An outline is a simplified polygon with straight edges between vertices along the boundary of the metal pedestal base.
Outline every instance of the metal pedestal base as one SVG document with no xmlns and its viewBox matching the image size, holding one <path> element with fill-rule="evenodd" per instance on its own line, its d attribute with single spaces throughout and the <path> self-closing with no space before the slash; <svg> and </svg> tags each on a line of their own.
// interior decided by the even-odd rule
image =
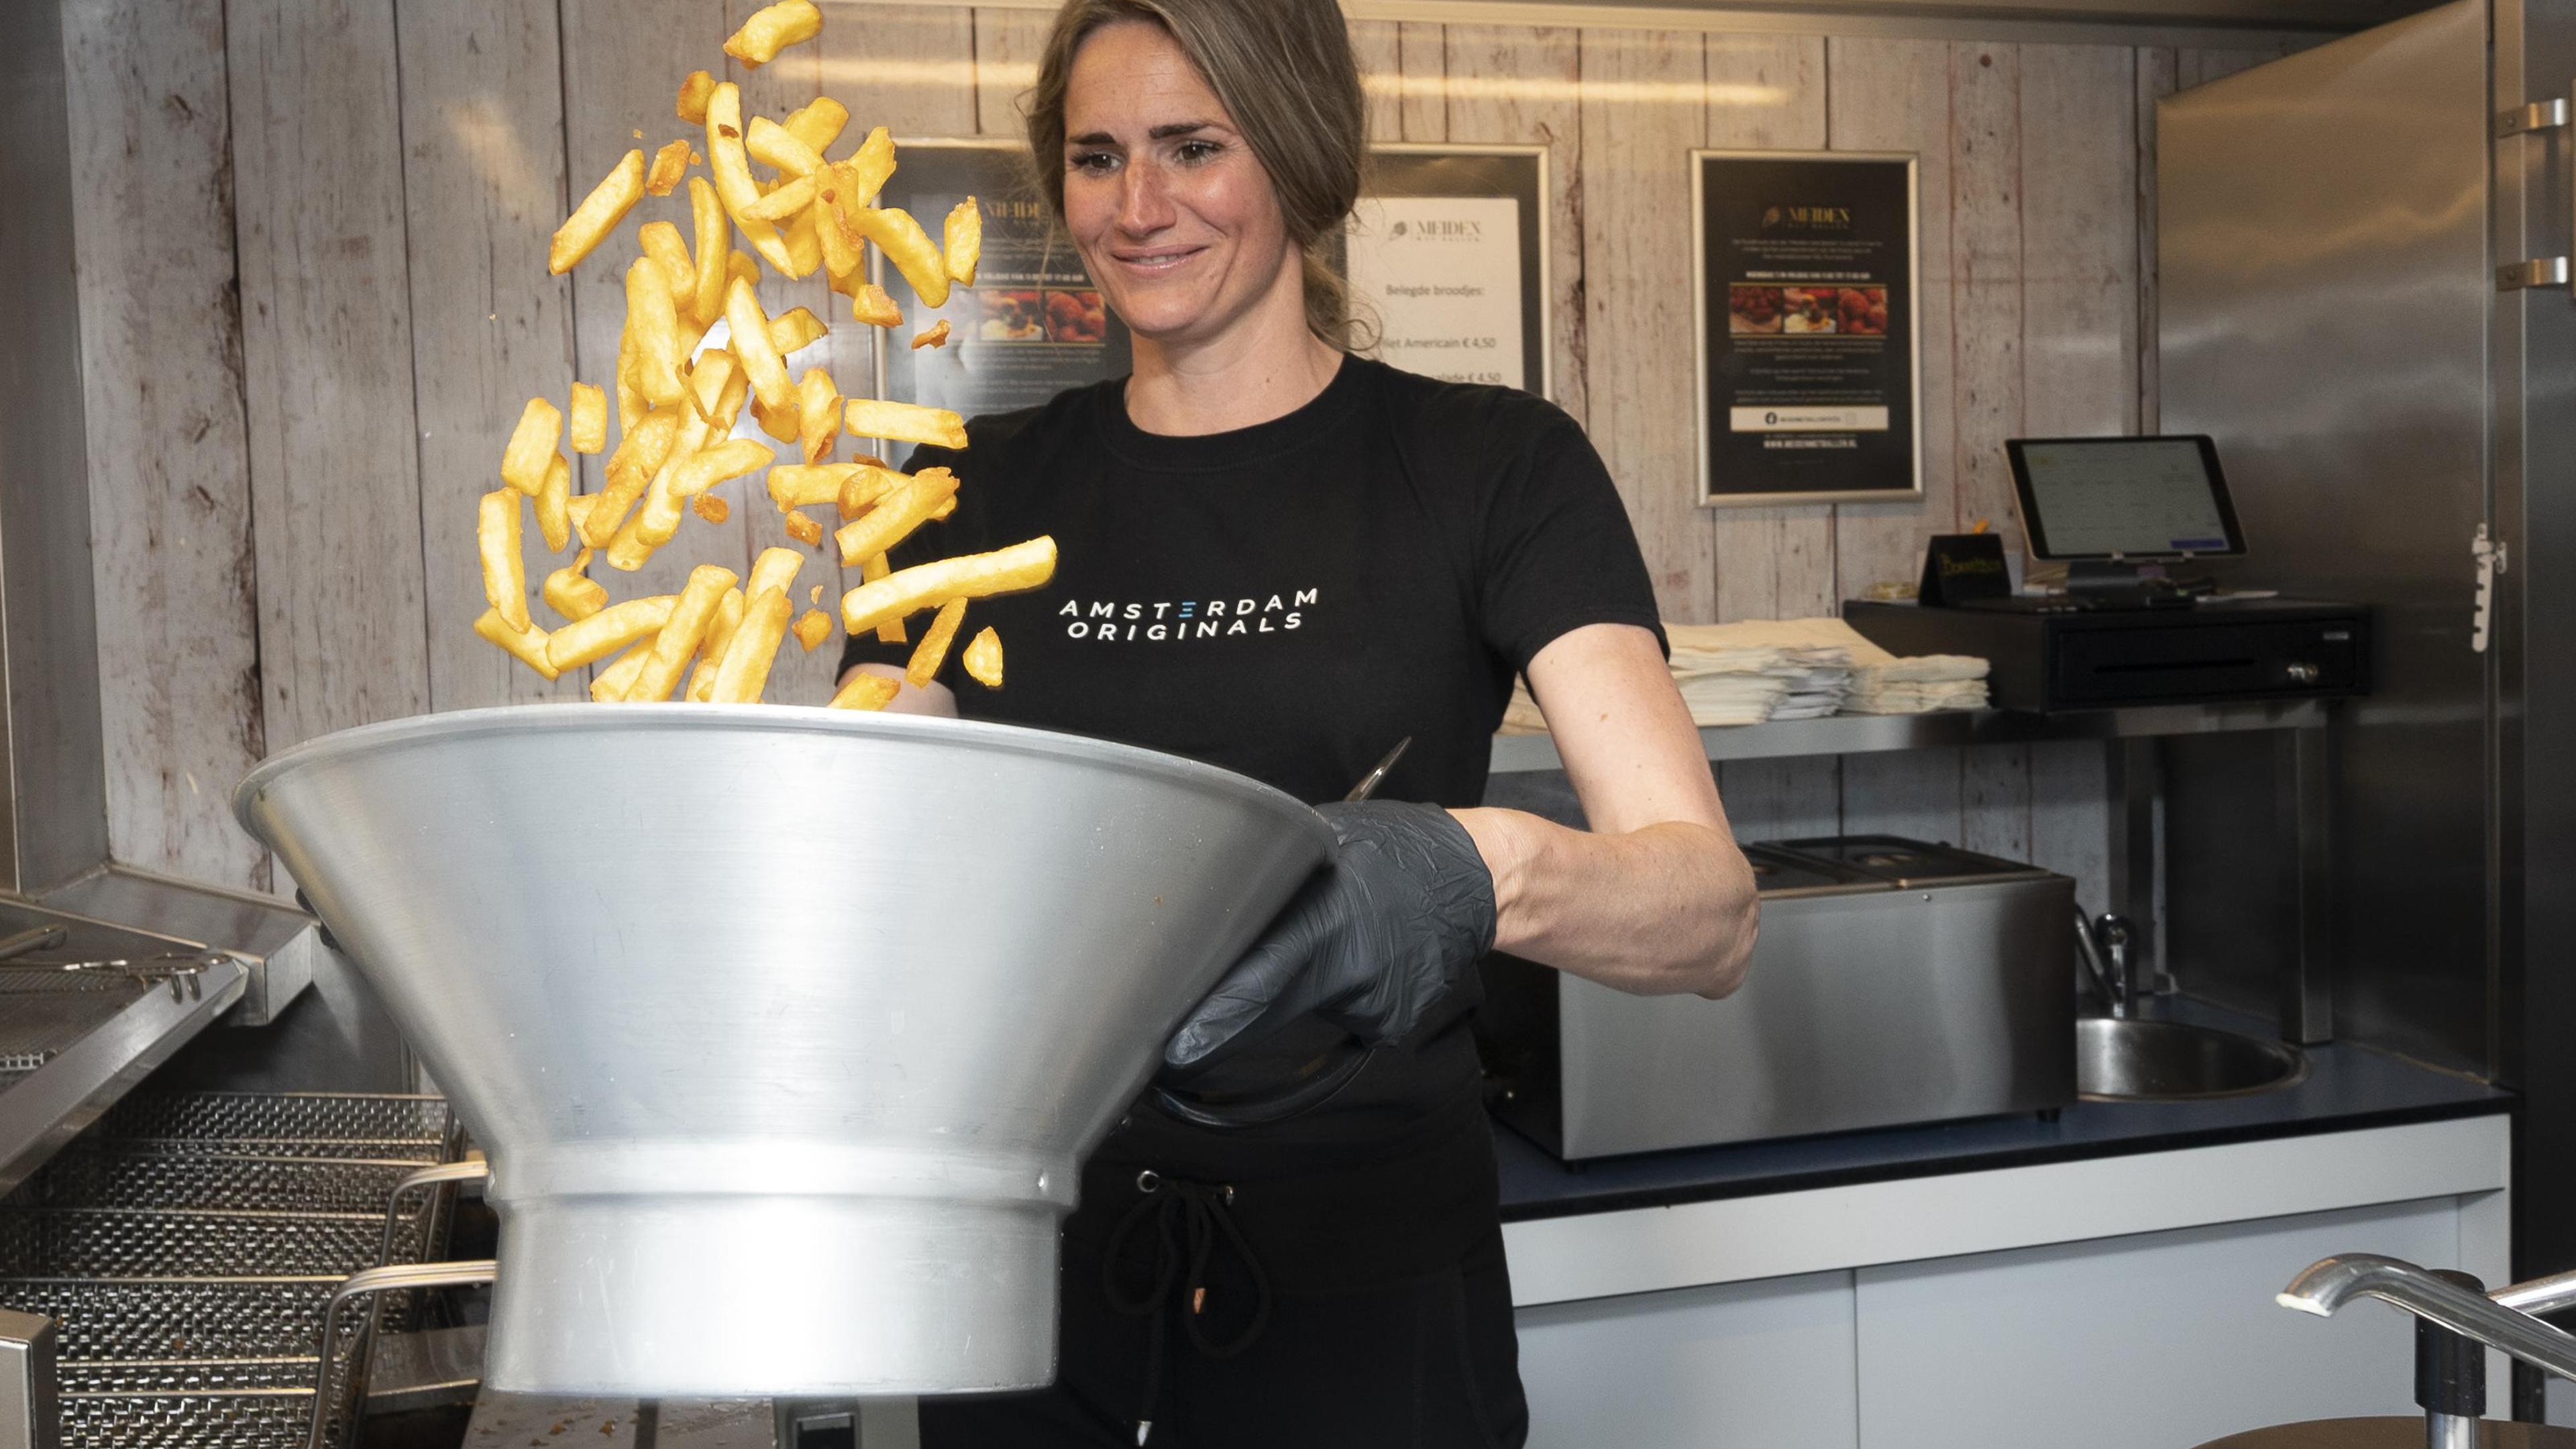
<svg viewBox="0 0 2576 1449">
<path fill-rule="evenodd" d="M 1034 1202 L 1007 1206 L 923 1197 L 661 1195 L 494 1201 L 503 1221 L 485 1381 L 495 1391 L 535 1394 L 649 1398 L 817 1397 L 996 1391 L 1044 1386 L 1054 1376 L 1059 1204 Z"/>
<path fill-rule="evenodd" d="M 2424 1449 L 2427 1443 L 2427 1419 L 2420 1415 L 2323 1420 L 2280 1425 L 2231 1436 L 2202 1445 L 2200 1449 Z M 2576 1430 L 2491 1420 L 2474 1421 L 2477 1449 L 2576 1449 Z"/>
</svg>

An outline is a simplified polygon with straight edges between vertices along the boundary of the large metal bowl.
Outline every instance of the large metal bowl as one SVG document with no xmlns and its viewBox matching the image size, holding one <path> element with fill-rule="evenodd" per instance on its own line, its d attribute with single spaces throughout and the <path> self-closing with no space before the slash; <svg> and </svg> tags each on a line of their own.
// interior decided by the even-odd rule
<svg viewBox="0 0 2576 1449">
<path fill-rule="evenodd" d="M 502 1233 L 487 1375 L 496 1390 L 613 1396 L 787 1396 L 993 1390 L 1042 1384 L 1053 1375 L 1057 1225 L 1074 1204 L 1078 1165 L 1150 1076 L 1167 1033 L 1333 847 L 1329 827 L 1295 799 L 1222 770 L 1134 748 L 1010 727 L 795 707 L 527 705 L 350 729 L 288 750 L 251 773 L 234 800 L 241 823 L 277 852 L 489 1153 Z"/>
</svg>

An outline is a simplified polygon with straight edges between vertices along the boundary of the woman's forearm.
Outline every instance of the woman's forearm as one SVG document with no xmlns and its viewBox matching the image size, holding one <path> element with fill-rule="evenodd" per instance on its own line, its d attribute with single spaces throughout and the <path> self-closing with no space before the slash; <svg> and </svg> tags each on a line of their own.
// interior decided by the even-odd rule
<svg viewBox="0 0 2576 1449">
<path fill-rule="evenodd" d="M 1722 997 L 1740 984 L 1758 925 L 1755 883 L 1741 853 L 1722 831 L 1695 823 L 1667 822 L 1617 834 L 1595 834 L 1567 828 L 1520 811 L 1472 809 L 1454 812 L 1476 843 L 1494 877 L 1498 916 L 1496 949 L 1626 991 L 1647 994 L 1689 992 Z"/>
</svg>

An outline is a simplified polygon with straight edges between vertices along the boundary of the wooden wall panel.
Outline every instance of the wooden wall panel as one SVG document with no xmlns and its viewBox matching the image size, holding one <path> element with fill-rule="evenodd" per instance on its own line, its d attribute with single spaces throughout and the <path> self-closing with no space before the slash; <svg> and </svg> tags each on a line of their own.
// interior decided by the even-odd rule
<svg viewBox="0 0 2576 1449">
<path fill-rule="evenodd" d="M 1436 23 L 1404 22 L 1399 27 L 1398 60 L 1404 80 L 1399 101 L 1400 139 L 1410 142 L 1440 142 L 1449 140 L 1445 90 L 1446 54 L 1444 27 Z"/>
<path fill-rule="evenodd" d="M 1664 617 L 1687 622 L 1708 622 L 1715 612 L 1715 567 L 1708 525 L 1696 498 L 1696 441 L 1693 400 L 1689 195 L 1683 168 L 1685 153 L 1703 144 L 1707 125 L 1703 37 L 1695 33 L 1586 29 L 1580 42 L 1582 152 L 1580 176 L 1584 222 L 1587 426 L 1634 520 Z"/>
<path fill-rule="evenodd" d="M 1024 106 L 1035 81 L 1053 19 L 1048 12 L 1011 9 L 977 9 L 974 14 L 974 65 L 977 133 L 985 135 L 1025 137 Z"/>
<path fill-rule="evenodd" d="M 567 409 L 574 368 L 570 283 L 545 271 L 547 241 L 567 210 L 557 12 L 508 0 L 455 0 L 437 7 L 404 6 L 398 13 L 414 404 L 417 417 L 430 707 L 439 710 L 582 697 L 583 676 L 549 682 L 471 630 L 485 606 L 475 528 L 479 496 L 501 486 L 496 465 L 526 399 L 540 395 Z M 522 505 L 531 608 L 541 624 L 557 622 L 533 597 L 545 573 L 570 557 L 548 555 L 532 516 Z"/>
<path fill-rule="evenodd" d="M 1554 401 L 1579 422 L 1586 417 L 1584 368 L 1585 284 L 1581 176 L 1581 116 L 1579 104 L 1579 32 L 1563 28 L 1453 25 L 1446 27 L 1443 71 L 1449 79 L 1445 121 L 1452 142 L 1535 144 L 1549 147 L 1550 203 L 1550 364 Z"/>
<path fill-rule="evenodd" d="M 244 342 L 246 415 L 256 536 L 265 745 L 273 751 L 338 728 L 422 713 L 429 700 L 399 114 L 393 17 L 389 0 L 314 6 L 290 0 L 232 0 L 226 18 Z"/>
<path fill-rule="evenodd" d="M 267 888 L 266 854 L 231 821 L 231 788 L 263 754 L 257 599 L 242 383 L 224 25 L 218 0 L 79 0 L 63 7 L 78 277 L 110 847 L 119 859 L 239 889 Z"/>
<path fill-rule="evenodd" d="M 1401 24 L 1393 21 L 1353 20 L 1348 25 L 1355 61 L 1361 75 L 1367 108 L 1367 130 L 1372 141 L 1402 139 L 1402 97 Z"/>
</svg>

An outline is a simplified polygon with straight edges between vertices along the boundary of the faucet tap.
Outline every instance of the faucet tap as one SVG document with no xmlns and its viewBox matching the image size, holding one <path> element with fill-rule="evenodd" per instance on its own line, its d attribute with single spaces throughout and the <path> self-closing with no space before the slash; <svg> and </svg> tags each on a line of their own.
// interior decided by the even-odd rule
<svg viewBox="0 0 2576 1449">
<path fill-rule="evenodd" d="M 2133 949 L 2134 930 L 2124 918 L 2110 913 L 2089 921 L 2079 905 L 2074 912 L 2074 925 L 2080 957 L 2109 1017 L 2124 1018 L 2133 1014 L 2141 991 Z"/>
</svg>

